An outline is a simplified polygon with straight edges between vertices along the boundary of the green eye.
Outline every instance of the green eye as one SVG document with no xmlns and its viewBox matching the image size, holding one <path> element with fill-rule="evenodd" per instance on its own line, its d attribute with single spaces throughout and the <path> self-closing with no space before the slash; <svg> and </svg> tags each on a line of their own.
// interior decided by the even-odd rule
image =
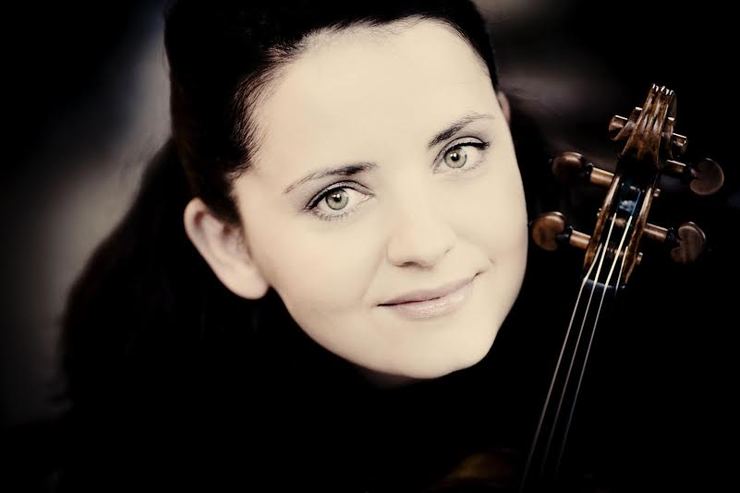
<svg viewBox="0 0 740 493">
<path fill-rule="evenodd" d="M 446 151 L 443 156 L 443 160 L 446 166 L 453 169 L 459 169 L 464 167 L 468 163 L 469 155 L 468 148 L 475 148 L 482 151 L 488 148 L 490 144 L 487 142 L 465 142 L 463 143 L 457 144 Z M 477 166 L 480 162 L 480 159 L 472 165 L 466 169 L 471 169 Z"/>
<path fill-rule="evenodd" d="M 460 148 L 453 148 L 445 154 L 445 162 L 449 167 L 454 168 L 459 168 L 465 165 L 467 161 L 467 153 Z"/>
<path fill-rule="evenodd" d="M 326 202 L 329 207 L 334 210 L 342 210 L 346 205 L 349 199 L 345 189 L 336 189 L 325 197 Z"/>
<path fill-rule="evenodd" d="M 368 193 L 358 190 L 356 184 L 352 185 L 349 183 L 339 183 L 315 197 L 305 209 L 309 211 L 318 217 L 323 220 L 331 221 L 340 219 L 348 215 L 354 210 L 354 206 L 348 208 L 348 203 L 352 201 L 352 194 L 357 194 L 366 197 L 359 199 L 355 198 L 358 207 L 372 196 Z M 331 213 L 327 213 L 328 209 L 338 212 L 335 214 Z"/>
</svg>

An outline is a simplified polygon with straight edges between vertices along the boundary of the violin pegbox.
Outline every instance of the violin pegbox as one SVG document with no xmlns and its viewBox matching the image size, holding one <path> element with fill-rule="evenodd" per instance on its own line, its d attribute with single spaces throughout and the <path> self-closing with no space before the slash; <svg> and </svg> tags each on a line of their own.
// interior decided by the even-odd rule
<svg viewBox="0 0 740 493">
<path fill-rule="evenodd" d="M 724 183 L 724 174 L 722 169 L 713 159 L 705 158 L 691 166 L 676 160 L 685 154 L 688 143 L 687 137 L 673 132 L 675 117 L 669 116 L 666 122 L 661 141 L 664 159 L 657 159 L 656 163 L 659 167 L 661 172 L 678 178 L 684 183 L 689 185 L 689 189 L 697 195 L 702 196 L 712 195 L 720 190 Z M 642 113 L 642 107 L 635 107 L 629 119 L 618 115 L 613 116 L 609 126 L 609 134 L 612 140 L 617 142 L 626 141 L 630 138 Z"/>
<path fill-rule="evenodd" d="M 687 137 L 674 132 L 676 102 L 673 90 L 653 84 L 643 105 L 634 108 L 628 118 L 616 114 L 610 121 L 608 131 L 612 140 L 623 144 L 614 173 L 591 162 L 580 153 L 570 151 L 561 153 L 552 160 L 552 171 L 562 182 L 569 183 L 579 180 L 607 189 L 606 195 L 598 212 L 593 234 L 589 235 L 572 228 L 561 212 L 545 212 L 531 222 L 531 233 L 534 243 L 546 250 L 554 250 L 565 244 L 585 250 L 584 269 L 589 272 L 613 271 L 617 268 L 618 276 L 609 275 L 610 282 L 618 288 L 626 284 L 635 266 L 641 262 L 643 255 L 638 249 L 643 236 L 663 244 L 669 249 L 671 259 L 678 263 L 694 262 L 703 252 L 706 241 L 705 234 L 697 225 L 690 221 L 673 228 L 665 228 L 647 222 L 652 202 L 661 194 L 657 184 L 662 173 L 677 177 L 696 195 L 705 196 L 718 192 L 724 183 L 724 174 L 721 167 L 713 160 L 706 158 L 693 165 L 678 161 L 684 154 L 688 143 Z M 599 269 L 589 269 L 594 261 L 599 263 Z"/>
</svg>

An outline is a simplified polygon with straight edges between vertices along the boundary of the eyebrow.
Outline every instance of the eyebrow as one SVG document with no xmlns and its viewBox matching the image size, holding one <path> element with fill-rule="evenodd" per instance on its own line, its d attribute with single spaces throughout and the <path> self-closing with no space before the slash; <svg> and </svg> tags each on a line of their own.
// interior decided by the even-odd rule
<svg viewBox="0 0 740 493">
<path fill-rule="evenodd" d="M 330 176 L 352 176 L 378 167 L 377 163 L 367 162 L 358 162 L 336 167 L 325 168 L 309 174 L 288 186 L 283 193 L 286 194 L 307 182 L 321 179 Z M 462 117 L 454 122 L 446 128 L 435 135 L 427 144 L 427 148 L 431 149 L 451 137 L 471 123 L 483 119 L 494 119 L 494 115 L 472 112 Z"/>
</svg>

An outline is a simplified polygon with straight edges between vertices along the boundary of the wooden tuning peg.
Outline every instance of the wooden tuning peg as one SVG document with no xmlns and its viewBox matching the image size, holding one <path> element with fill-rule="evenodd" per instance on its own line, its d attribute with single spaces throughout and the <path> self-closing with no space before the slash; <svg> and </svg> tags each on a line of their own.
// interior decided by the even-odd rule
<svg viewBox="0 0 740 493">
<path fill-rule="evenodd" d="M 539 215 L 531 224 L 531 233 L 534 243 L 544 250 L 553 251 L 557 250 L 559 245 L 566 244 L 585 250 L 588 246 L 590 240 L 590 236 L 575 230 L 566 223 L 565 216 L 559 212 L 548 212 Z"/>
<path fill-rule="evenodd" d="M 560 154 L 552 160 L 552 170 L 561 182 L 568 183 L 580 178 L 589 180 L 590 183 L 603 187 L 607 187 L 611 184 L 614 174 L 610 172 L 597 167 L 588 161 L 582 154 L 576 152 L 568 151 Z"/>
<path fill-rule="evenodd" d="M 695 165 L 691 167 L 690 173 L 692 178 L 689 187 L 696 195 L 704 196 L 713 194 L 720 190 L 724 183 L 724 173 L 719 164 L 708 158 L 706 158 Z"/>
<path fill-rule="evenodd" d="M 694 262 L 701 254 L 704 250 L 706 239 L 704 232 L 694 222 L 687 222 L 682 224 L 677 228 L 665 228 L 647 223 L 644 230 L 644 235 L 653 240 L 672 246 L 670 253 L 671 258 L 675 263 L 686 264 Z"/>
<path fill-rule="evenodd" d="M 704 232 L 693 222 L 687 222 L 678 227 L 674 234 L 674 242 L 676 246 L 672 248 L 670 254 L 673 261 L 677 263 L 685 264 L 694 262 L 701 254 L 704 250 L 706 239 Z"/>
<path fill-rule="evenodd" d="M 721 189 L 724 183 L 724 173 L 720 165 L 707 157 L 696 164 L 690 166 L 675 160 L 666 160 L 666 171 L 678 177 L 683 181 L 689 183 L 690 190 L 697 195 L 702 196 L 712 195 Z"/>
</svg>

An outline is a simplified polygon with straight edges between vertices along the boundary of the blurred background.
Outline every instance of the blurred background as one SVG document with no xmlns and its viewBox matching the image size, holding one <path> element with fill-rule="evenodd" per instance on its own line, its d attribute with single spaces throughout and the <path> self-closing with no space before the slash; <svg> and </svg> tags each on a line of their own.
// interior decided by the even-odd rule
<svg viewBox="0 0 740 493">
<path fill-rule="evenodd" d="M 6 95 L 3 113 L 8 127 L 0 199 L 3 233 L 1 261 L 3 286 L 0 344 L 0 409 L 3 431 L 29 429 L 56 416 L 64 408 L 51 399 L 63 388 L 55 369 L 59 322 L 68 289 L 97 243 L 116 225 L 136 190 L 142 167 L 167 138 L 169 132 L 167 67 L 162 40 L 162 1 L 113 0 L 93 7 L 66 3 L 12 3 L 5 9 L 6 24 L 17 27 L 15 35 L 6 30 Z M 632 108 L 642 103 L 652 82 L 675 89 L 678 100 L 677 131 L 689 137 L 689 147 L 720 162 L 728 175 L 728 189 L 701 205 L 697 213 L 717 250 L 731 262 L 740 201 L 737 185 L 736 133 L 736 23 L 732 3 L 709 0 L 693 2 L 630 0 L 599 2 L 584 0 L 477 0 L 478 5 L 489 21 L 500 66 L 502 83 L 538 120 L 555 149 L 577 150 L 609 168 L 615 161 L 615 149 L 607 138 L 607 123 L 615 112 L 627 116 Z M 726 310 L 711 320 L 727 320 L 724 328 L 691 327 L 697 353 L 684 356 L 722 383 L 698 382 L 696 388 L 707 386 L 708 405 L 724 405 L 726 396 L 736 391 L 731 364 L 738 318 L 731 301 L 738 300 L 734 263 L 711 279 L 723 288 L 726 303 L 696 309 Z M 656 311 L 690 310 L 693 293 L 688 293 L 676 306 L 653 306 Z"/>
</svg>

